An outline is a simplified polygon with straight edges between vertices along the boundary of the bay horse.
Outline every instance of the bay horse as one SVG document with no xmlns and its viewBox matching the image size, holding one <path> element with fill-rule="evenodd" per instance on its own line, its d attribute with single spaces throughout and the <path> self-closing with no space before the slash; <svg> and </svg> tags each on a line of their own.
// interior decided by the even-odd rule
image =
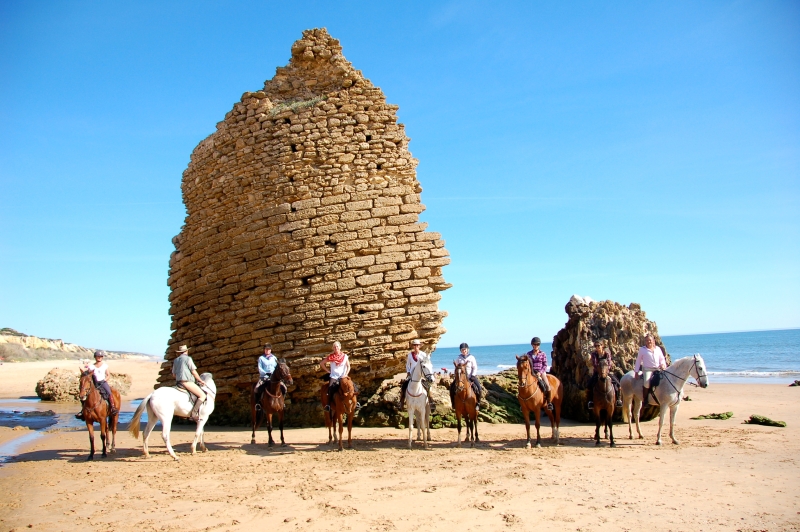
<svg viewBox="0 0 800 532">
<path fill-rule="evenodd" d="M 431 439 L 429 426 L 430 414 L 430 406 L 428 390 L 425 384 L 433 382 L 433 369 L 429 355 L 420 353 L 418 362 L 412 371 L 406 393 L 406 402 L 409 434 L 408 439 L 408 448 L 412 449 L 412 437 L 415 420 L 417 427 L 417 439 L 423 441 L 423 446 L 427 449 Z"/>
<path fill-rule="evenodd" d="M 458 441 L 457 446 L 461 447 L 461 418 L 465 416 L 466 426 L 466 430 L 465 441 L 470 442 L 470 446 L 474 447 L 476 441 L 480 442 L 477 427 L 478 422 L 477 415 L 477 397 L 472 387 L 472 383 L 467 376 L 466 371 L 466 365 L 454 361 L 454 372 L 455 394 L 454 407 L 457 419 Z"/>
<path fill-rule="evenodd" d="M 144 399 L 135 412 L 128 429 L 133 438 L 138 440 L 140 429 L 140 420 L 143 413 L 147 409 L 148 420 L 143 435 L 143 447 L 145 459 L 150 457 L 148 443 L 148 439 L 156 423 L 160 421 L 162 425 L 162 437 L 169 453 L 175 461 L 179 460 L 172 447 L 170 441 L 171 422 L 174 416 L 190 418 L 192 413 L 193 405 L 188 396 L 189 392 L 173 387 L 160 387 Z M 199 409 L 196 431 L 191 447 L 191 454 L 195 455 L 198 442 L 203 453 L 207 450 L 204 441 L 204 427 L 213 410 L 216 393 L 216 386 L 210 373 L 204 373 L 200 375 L 202 382 L 198 383 L 207 395 L 206 401 Z"/>
<path fill-rule="evenodd" d="M 613 416 L 615 408 L 615 391 L 609 373 L 609 364 L 607 359 L 601 359 L 599 363 L 599 372 L 597 381 L 591 391 L 590 399 L 594 401 L 593 410 L 596 420 L 596 424 L 595 439 L 596 445 L 601 445 L 599 431 L 602 423 L 604 426 L 604 434 L 610 438 L 610 447 L 616 447 L 613 434 Z"/>
<path fill-rule="evenodd" d="M 110 407 L 107 401 L 103 399 L 98 388 L 94 382 L 91 371 L 81 371 L 79 385 L 79 392 L 78 396 L 82 404 L 82 414 L 88 430 L 91 447 L 90 453 L 87 460 L 94 460 L 95 449 L 94 426 L 95 421 L 100 424 L 100 436 L 102 443 L 102 458 L 107 457 L 107 446 L 109 438 L 111 432 L 110 453 L 115 453 L 115 440 L 119 415 L 119 408 L 114 416 L 110 416 Z M 120 392 L 112 388 L 111 393 L 117 404 L 121 406 Z"/>
<path fill-rule="evenodd" d="M 285 407 L 283 388 L 283 384 L 293 385 L 293 381 L 287 364 L 282 359 L 276 367 L 269 380 L 263 385 L 262 394 L 258 403 L 256 401 L 256 390 L 257 382 L 253 387 L 250 399 L 251 403 L 252 427 L 251 444 L 256 444 L 255 433 L 266 418 L 268 431 L 268 444 L 271 448 L 275 443 L 272 436 L 272 416 L 276 414 L 279 423 L 281 446 L 285 446 L 283 426 Z"/>
<path fill-rule="evenodd" d="M 541 390 L 537 379 L 533 375 L 529 359 L 526 355 L 516 356 L 517 361 L 516 365 L 519 379 L 518 390 L 518 398 L 525 421 L 527 435 L 526 448 L 531 448 L 530 425 L 530 413 L 534 413 L 536 433 L 536 448 L 541 447 L 540 430 L 540 421 L 541 411 L 547 404 L 547 399 Z M 558 444 L 559 440 L 560 417 L 561 405 L 564 393 L 562 384 L 558 378 L 553 375 L 546 374 L 551 389 L 556 391 L 552 400 L 554 411 L 545 410 L 550 420 L 554 443 Z"/>
<path fill-rule="evenodd" d="M 666 411 L 670 409 L 670 429 L 669 434 L 673 444 L 680 444 L 674 436 L 674 422 L 683 393 L 683 389 L 689 377 L 693 377 L 702 389 L 709 385 L 708 376 L 703 358 L 698 353 L 692 356 L 679 359 L 666 369 L 662 371 L 662 377 L 660 382 L 652 391 L 656 398 L 660 409 L 659 425 L 656 444 L 662 445 L 661 434 Z M 623 418 L 628 423 L 629 431 L 629 438 L 632 439 L 631 416 L 635 421 L 636 427 L 639 439 L 643 439 L 640 429 L 639 420 L 642 399 L 643 387 L 642 378 L 635 376 L 632 369 L 619 381 L 623 400 Z M 630 411 L 633 402 L 633 412 Z M 653 404 L 650 397 L 650 404 Z"/>
<path fill-rule="evenodd" d="M 353 420 L 357 403 L 355 386 L 352 380 L 348 377 L 342 377 L 339 381 L 339 387 L 334 393 L 330 411 L 324 411 L 325 424 L 329 431 L 329 443 L 337 443 L 337 424 L 338 426 L 338 448 L 340 452 L 343 449 L 342 438 L 344 427 L 344 418 L 346 415 L 348 434 L 348 449 L 352 449 L 352 441 L 351 437 Z M 330 380 L 322 386 L 320 391 L 323 407 L 327 405 L 328 399 L 328 391 L 330 384 Z"/>
</svg>

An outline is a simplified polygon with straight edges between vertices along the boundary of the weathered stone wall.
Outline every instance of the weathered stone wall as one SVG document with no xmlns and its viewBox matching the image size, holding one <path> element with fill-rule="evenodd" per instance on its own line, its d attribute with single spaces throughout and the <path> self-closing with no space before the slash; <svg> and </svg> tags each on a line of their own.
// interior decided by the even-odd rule
<svg viewBox="0 0 800 532">
<path fill-rule="evenodd" d="M 245 93 L 213 133 L 195 148 L 181 185 L 188 215 L 180 234 L 173 239 L 176 249 L 170 260 L 172 335 L 158 385 L 172 384 L 170 369 L 177 345 L 187 344 L 200 370 L 211 372 L 219 389 L 217 416 L 237 418 L 230 408 L 242 409 L 240 392 L 257 379 L 256 362 L 264 342 L 272 342 L 275 354 L 288 360 L 294 379 L 291 410 L 305 418 L 317 411 L 318 363 L 337 339 L 351 356 L 352 375 L 364 393 L 373 393 L 383 379 L 403 370 L 410 339 L 421 338 L 424 350 L 432 350 L 441 335 L 444 312 L 437 309 L 441 291 L 449 287 L 440 270 L 450 262 L 442 238 L 417 219 L 425 207 L 420 202 L 421 189 L 402 123 L 397 123 L 397 106 L 386 103 L 383 93 L 342 57 L 340 44 L 323 29 L 313 29 L 292 45 L 290 62 L 265 83 L 263 90 Z"/>
<path fill-rule="evenodd" d="M 587 408 L 587 385 L 592 372 L 591 356 L 594 340 L 605 339 L 612 354 L 616 368 L 615 373 L 619 379 L 633 368 L 640 347 L 646 334 L 652 334 L 657 345 L 662 348 L 669 364 L 670 357 L 660 338 L 655 322 L 647 320 L 645 313 L 637 302 L 626 306 L 610 301 L 595 302 L 588 298 L 573 296 L 565 307 L 569 320 L 553 339 L 552 372 L 563 382 L 565 396 L 561 412 L 567 418 L 583 421 L 590 421 L 590 414 Z M 652 419 L 657 413 L 657 407 L 649 406 L 643 413 L 642 419 Z M 622 414 L 620 410 L 614 414 L 618 420 Z"/>
</svg>

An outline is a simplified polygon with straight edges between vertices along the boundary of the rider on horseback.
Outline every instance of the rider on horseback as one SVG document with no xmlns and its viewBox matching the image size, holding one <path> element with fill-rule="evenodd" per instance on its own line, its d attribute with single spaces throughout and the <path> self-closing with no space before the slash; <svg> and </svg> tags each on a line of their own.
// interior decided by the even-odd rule
<svg viewBox="0 0 800 532">
<path fill-rule="evenodd" d="M 476 410 L 479 410 L 479 405 L 482 394 L 482 388 L 480 382 L 477 377 L 477 363 L 475 357 L 469 353 L 469 347 L 467 343 L 460 343 L 460 353 L 455 362 L 460 365 L 465 365 L 466 374 L 471 382 L 476 395 Z M 455 410 L 455 397 L 457 384 L 454 378 L 450 386 L 450 390 L 451 405 Z"/>
<path fill-rule="evenodd" d="M 348 356 L 342 351 L 340 342 L 336 341 L 333 344 L 333 353 L 330 354 L 320 362 L 320 366 L 324 372 L 329 372 L 328 403 L 324 408 L 327 411 L 331 411 L 331 406 L 333 402 L 334 393 L 338 390 L 341 379 L 348 376 L 351 368 Z M 356 409 L 361 406 L 356 402 Z"/>
<path fill-rule="evenodd" d="M 174 359 L 172 367 L 172 373 L 175 377 L 177 382 L 177 387 L 185 389 L 197 398 L 194 404 L 191 414 L 191 419 L 197 422 L 199 415 L 199 410 L 206 399 L 206 395 L 196 382 L 203 382 L 198 373 L 197 368 L 191 357 L 188 356 L 188 347 L 182 344 L 178 349 L 179 356 Z"/>
<path fill-rule="evenodd" d="M 401 385 L 400 398 L 400 409 L 402 410 L 404 407 L 406 392 L 410 382 L 412 373 L 415 368 L 419 363 L 421 357 L 428 355 L 425 352 L 420 350 L 421 342 L 418 338 L 411 341 L 412 349 L 407 356 L 407 361 L 406 366 L 407 376 Z M 431 410 L 435 410 L 435 403 L 433 397 L 428 393 L 428 399 Z"/>
<path fill-rule="evenodd" d="M 620 394 L 620 386 L 619 381 L 616 376 L 612 373 L 615 367 L 610 350 L 606 347 L 605 340 L 599 339 L 594 342 L 595 351 L 591 353 L 591 360 L 594 370 L 592 375 L 589 380 L 587 392 L 589 398 L 588 407 L 591 410 L 594 406 L 592 399 L 592 395 L 594 387 L 599 377 L 600 365 L 600 360 L 607 360 L 609 368 L 609 378 L 611 379 L 612 385 L 615 391 L 616 402 L 615 407 L 622 407 L 622 402 Z"/>
<path fill-rule="evenodd" d="M 255 389 L 256 405 L 259 405 L 265 384 L 267 383 L 275 370 L 277 366 L 278 362 L 277 358 L 272 354 L 272 347 L 270 343 L 266 343 L 264 346 L 264 354 L 259 357 L 258 362 L 259 380 L 256 385 Z M 284 389 L 283 385 L 280 386 Z"/>
<path fill-rule="evenodd" d="M 650 380 L 654 371 L 667 369 L 666 360 L 662 350 L 655 343 L 654 336 L 648 333 L 645 337 L 645 346 L 639 347 L 637 358 L 634 367 L 634 372 L 638 373 L 641 368 L 642 372 L 643 384 L 642 407 L 648 405 L 648 398 L 650 391 Z"/>
<path fill-rule="evenodd" d="M 555 408 L 552 403 L 552 390 L 546 375 L 547 365 L 547 358 L 544 352 L 540 350 L 541 341 L 539 337 L 534 337 L 531 341 L 532 350 L 527 353 L 530 363 L 532 373 L 537 378 L 540 387 L 547 398 L 547 403 L 546 408 L 551 411 Z"/>
<path fill-rule="evenodd" d="M 110 374 L 108 370 L 108 366 L 104 361 L 105 351 L 99 350 L 94 353 L 95 363 L 94 365 L 87 364 L 84 369 L 89 372 L 91 372 L 94 383 L 104 400 L 108 401 L 110 408 L 109 416 L 113 417 L 118 411 L 120 405 L 116 405 L 109 385 L 107 379 Z M 75 416 L 77 419 L 84 420 L 83 411 Z"/>
</svg>

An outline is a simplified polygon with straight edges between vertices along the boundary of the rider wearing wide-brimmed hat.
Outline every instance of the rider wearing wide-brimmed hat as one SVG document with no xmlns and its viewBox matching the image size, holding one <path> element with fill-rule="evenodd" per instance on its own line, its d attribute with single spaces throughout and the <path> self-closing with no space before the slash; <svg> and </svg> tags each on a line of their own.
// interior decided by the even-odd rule
<svg viewBox="0 0 800 532">
<path fill-rule="evenodd" d="M 465 342 L 459 345 L 460 353 L 455 362 L 457 365 L 464 365 L 466 374 L 471 383 L 476 394 L 476 411 L 480 409 L 480 402 L 482 395 L 482 387 L 476 373 L 478 369 L 476 358 L 470 353 L 468 344 Z M 455 408 L 455 399 L 457 383 L 454 379 L 450 386 L 451 407 Z"/>
<path fill-rule="evenodd" d="M 532 350 L 526 353 L 529 359 L 532 373 L 535 378 L 537 378 L 539 385 L 546 397 L 546 408 L 552 411 L 554 408 L 552 402 L 552 388 L 547 377 L 547 358 L 545 353 L 540 350 L 541 341 L 539 337 L 532 337 L 531 342 Z"/>
<path fill-rule="evenodd" d="M 84 367 L 84 370 L 92 373 L 92 378 L 102 398 L 108 402 L 110 406 L 110 411 L 109 416 L 114 416 L 119 410 L 120 405 L 117 405 L 113 396 L 110 386 L 107 381 L 110 374 L 107 363 L 103 360 L 106 354 L 104 350 L 98 350 L 94 352 L 95 364 L 91 365 L 87 363 Z M 82 411 L 74 417 L 81 420 L 85 420 Z"/>
<path fill-rule="evenodd" d="M 332 344 L 333 352 L 321 360 L 320 365 L 323 371 L 329 373 L 328 396 L 328 404 L 323 408 L 327 411 L 331 411 L 331 406 L 333 403 L 333 396 L 338 389 L 341 379 L 348 376 L 351 368 L 348 355 L 342 351 L 340 342 L 336 341 Z"/>
<path fill-rule="evenodd" d="M 616 407 L 621 407 L 622 403 L 620 393 L 620 386 L 619 381 L 616 376 L 612 373 L 615 367 L 613 359 L 610 351 L 606 346 L 606 342 L 602 338 L 594 341 L 594 350 L 591 354 L 591 361 L 593 368 L 593 373 L 589 380 L 587 389 L 588 399 L 588 408 L 591 410 L 594 406 L 592 399 L 593 389 L 599 377 L 600 365 L 601 360 L 607 360 L 609 368 L 609 377 L 615 392 L 616 402 Z"/>
<path fill-rule="evenodd" d="M 648 396 L 650 392 L 650 380 L 654 371 L 667 369 L 666 360 L 660 347 L 656 345 L 652 334 L 647 334 L 644 339 L 645 345 L 639 348 L 634 368 L 635 375 L 641 368 L 641 373 L 643 381 L 643 387 L 642 406 L 648 405 Z"/>
<path fill-rule="evenodd" d="M 196 421 L 199 416 L 199 410 L 206 399 L 206 395 L 196 382 L 203 382 L 197 371 L 197 367 L 192 359 L 188 354 L 188 346 L 182 345 L 176 350 L 180 355 L 173 360 L 172 369 L 172 373 L 175 377 L 178 385 L 197 397 L 191 413 L 191 419 Z"/>
</svg>

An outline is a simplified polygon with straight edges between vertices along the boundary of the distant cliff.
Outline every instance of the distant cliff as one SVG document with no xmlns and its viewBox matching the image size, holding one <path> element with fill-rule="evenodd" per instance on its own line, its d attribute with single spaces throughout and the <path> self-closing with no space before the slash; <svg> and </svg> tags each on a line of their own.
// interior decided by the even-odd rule
<svg viewBox="0 0 800 532">
<path fill-rule="evenodd" d="M 65 342 L 60 339 L 47 339 L 28 335 L 9 328 L 1 328 L 0 333 L 0 359 L 7 361 L 24 361 L 54 359 L 77 359 L 92 358 L 96 348 L 79 346 L 75 344 Z M 129 352 L 118 352 L 105 350 L 109 359 L 139 357 L 152 357 L 141 353 Z"/>
</svg>

